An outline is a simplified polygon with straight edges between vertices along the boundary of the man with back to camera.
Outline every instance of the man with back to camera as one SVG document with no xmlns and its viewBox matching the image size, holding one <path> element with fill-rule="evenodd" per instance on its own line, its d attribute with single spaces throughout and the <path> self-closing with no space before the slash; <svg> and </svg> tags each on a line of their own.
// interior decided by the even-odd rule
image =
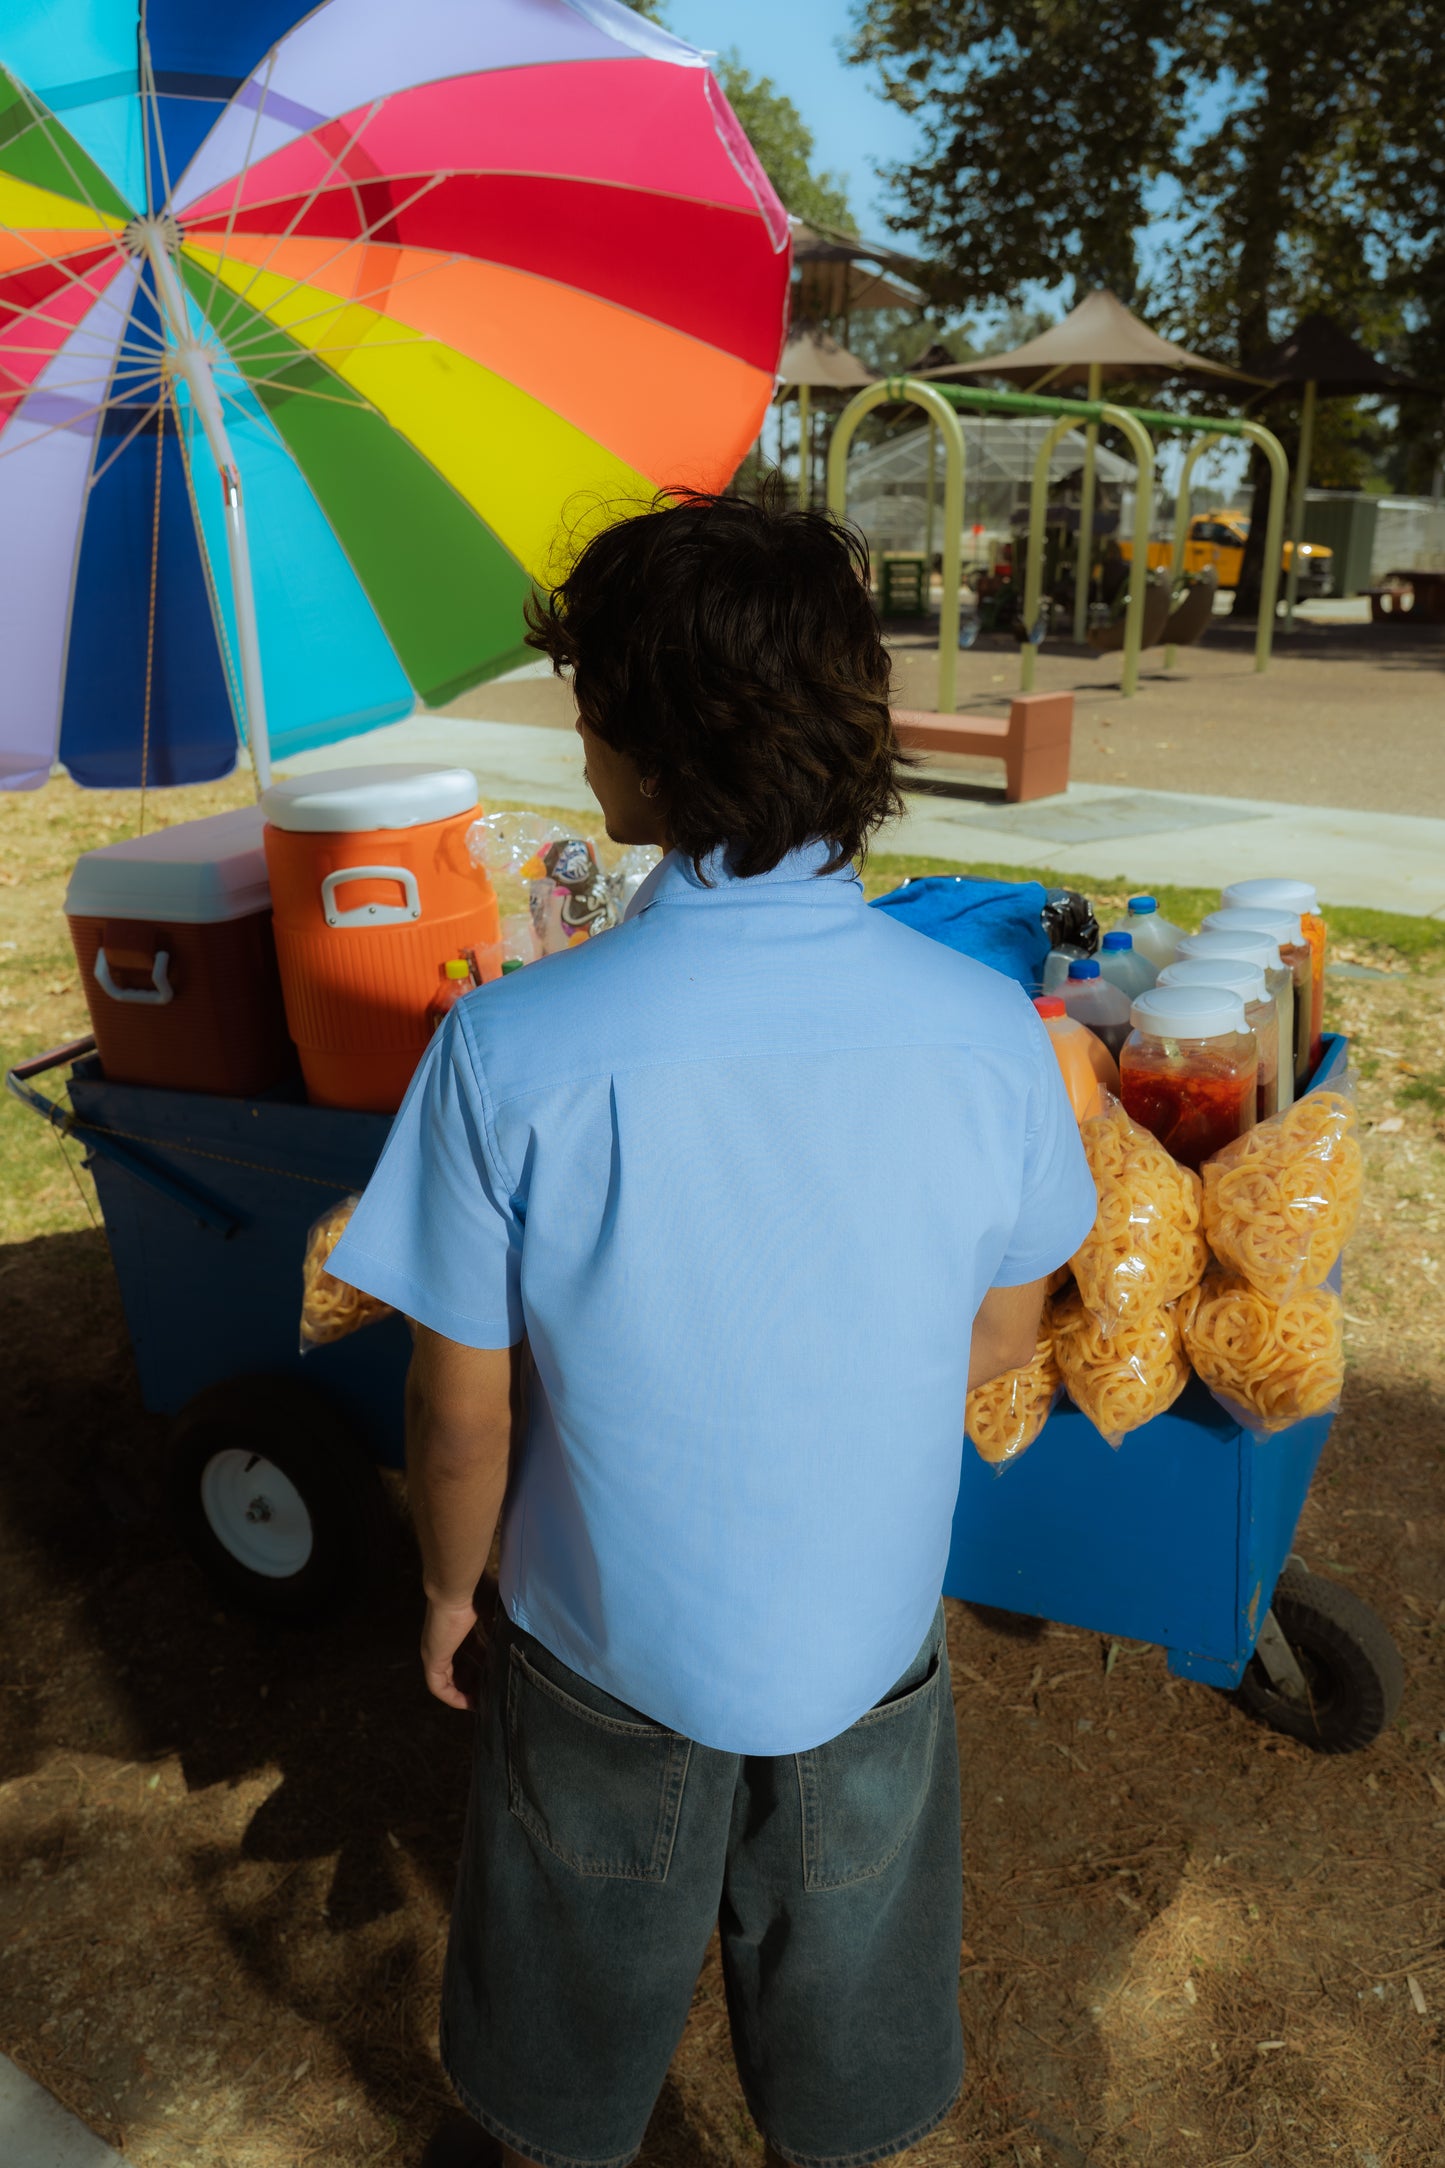
<svg viewBox="0 0 1445 2168">
<path fill-rule="evenodd" d="M 940 1592 L 958 1483 L 966 1389 L 1032 1358 L 1046 1280 L 1093 1223 L 1095 1193 L 1049 1041 L 1018 985 L 867 908 L 852 865 L 900 802 L 886 655 L 866 590 L 866 550 L 828 515 L 687 496 L 598 533 L 532 618 L 531 642 L 572 673 L 588 776 L 614 841 L 665 847 L 619 929 L 467 996 L 435 1037 L 331 1269 L 414 1320 L 407 1459 L 427 1597 L 422 1667 L 439 1700 L 478 1711 L 472 1787 L 445 1972 L 441 2048 L 472 2125 L 433 2146 L 430 2162 L 620 2168 L 638 2152 L 717 1925 L 738 2071 L 772 2162 L 835 2168 L 888 2160 L 945 2119 L 962 2084 L 960 1787 Z M 487 1654 L 475 1702 L 463 1689 L 480 1606 Z M 500 1603 L 480 1587 L 500 1514 Z"/>
</svg>

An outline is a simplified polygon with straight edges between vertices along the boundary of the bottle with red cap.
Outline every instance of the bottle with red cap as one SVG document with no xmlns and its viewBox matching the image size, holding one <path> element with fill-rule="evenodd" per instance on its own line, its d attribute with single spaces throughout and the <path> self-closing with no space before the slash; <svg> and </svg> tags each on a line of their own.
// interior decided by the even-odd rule
<svg viewBox="0 0 1445 2168">
<path fill-rule="evenodd" d="M 1034 1005 L 1049 1035 L 1073 1110 L 1081 1122 L 1103 1111 L 1104 1092 L 1119 1093 L 1120 1085 L 1119 1071 L 1112 1055 L 1095 1034 L 1070 1016 L 1062 999 L 1053 995 L 1035 997 Z"/>
</svg>

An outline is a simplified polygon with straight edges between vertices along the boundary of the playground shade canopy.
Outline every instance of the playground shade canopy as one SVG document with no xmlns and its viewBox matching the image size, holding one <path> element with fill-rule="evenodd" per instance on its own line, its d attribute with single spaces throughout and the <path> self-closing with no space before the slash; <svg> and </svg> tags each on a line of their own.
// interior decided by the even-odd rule
<svg viewBox="0 0 1445 2168">
<path fill-rule="evenodd" d="M 921 309 L 924 296 L 908 279 L 915 266 L 914 259 L 831 229 L 815 228 L 797 219 L 791 219 L 796 294 L 795 320 L 808 322 L 886 308 Z"/>
<path fill-rule="evenodd" d="M 1427 391 L 1426 387 L 1377 359 L 1336 322 L 1320 312 L 1304 317 L 1291 333 L 1258 360 L 1253 373 L 1270 381 L 1270 395 L 1287 395 L 1313 381 L 1321 395 L 1332 397 Z"/>
<path fill-rule="evenodd" d="M 824 331 L 795 328 L 786 345 L 778 370 L 779 390 L 801 385 L 825 389 L 854 389 L 875 381 L 875 374 L 854 355 Z"/>
<path fill-rule="evenodd" d="M 0 786 L 37 786 L 58 757 L 80 783 L 103 788 L 200 782 L 229 772 L 245 722 L 223 497 L 178 353 L 200 348 L 220 400 L 244 496 L 271 748 L 281 758 L 440 702 L 522 659 L 522 607 L 534 580 L 546 579 L 571 508 L 644 504 L 661 486 L 724 484 L 756 434 L 773 389 L 790 279 L 788 220 L 703 57 L 612 0 L 225 0 L 51 0 L 5 8 L 0 33 Z"/>
<path fill-rule="evenodd" d="M 1154 377 L 1171 377 L 1199 385 L 1250 381 L 1239 372 L 1194 353 L 1156 334 L 1107 289 L 1097 289 L 1043 334 L 1008 352 L 971 361 L 951 363 L 925 372 L 931 378 L 964 382 L 978 378 L 1000 378 L 1025 389 L 1064 395 L 1089 390 L 1092 369 L 1096 387 Z"/>
</svg>

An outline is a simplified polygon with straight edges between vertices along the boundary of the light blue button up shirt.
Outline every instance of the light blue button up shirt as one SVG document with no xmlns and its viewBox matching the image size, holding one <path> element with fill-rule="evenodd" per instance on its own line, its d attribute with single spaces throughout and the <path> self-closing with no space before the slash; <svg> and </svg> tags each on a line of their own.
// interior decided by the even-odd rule
<svg viewBox="0 0 1445 2168">
<path fill-rule="evenodd" d="M 820 877 L 827 849 L 815 844 L 753 879 L 669 855 L 637 893 L 623 927 L 468 995 L 436 1034 L 331 1270 L 447 1337 L 483 1349 L 529 1340 L 534 1368 L 530 1422 L 504 1506 L 501 1593 L 512 1617 L 582 1676 L 658 1721 L 723 1751 L 771 1755 L 804 1750 L 844 1731 L 898 1679 L 922 1642 L 940 1593 L 958 1484 L 971 1324 L 987 1289 L 1041 1278 L 1070 1256 L 1094 1219 L 1095 1193 L 1049 1040 L 1017 984 L 868 908 L 852 868 Z"/>
</svg>

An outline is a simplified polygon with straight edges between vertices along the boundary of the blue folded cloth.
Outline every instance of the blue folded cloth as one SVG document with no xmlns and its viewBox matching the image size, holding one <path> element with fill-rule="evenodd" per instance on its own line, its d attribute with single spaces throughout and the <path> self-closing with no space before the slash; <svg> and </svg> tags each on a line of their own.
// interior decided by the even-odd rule
<svg viewBox="0 0 1445 2168">
<path fill-rule="evenodd" d="M 1046 890 L 1036 881 L 1011 882 L 944 876 L 915 877 L 872 903 L 910 927 L 1017 980 L 1031 994 L 1040 985 L 1049 945 L 1042 918 Z"/>
</svg>

